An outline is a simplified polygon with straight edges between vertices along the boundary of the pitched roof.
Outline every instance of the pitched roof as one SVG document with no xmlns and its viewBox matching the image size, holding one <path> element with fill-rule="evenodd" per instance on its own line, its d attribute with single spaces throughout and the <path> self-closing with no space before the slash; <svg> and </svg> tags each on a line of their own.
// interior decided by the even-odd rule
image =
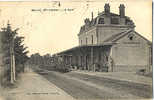
<svg viewBox="0 0 154 100">
<path fill-rule="evenodd" d="M 140 34 L 138 32 L 134 31 L 135 33 L 136 34 L 142 38 L 146 41 L 151 45 L 152 45 L 152 42 L 150 41 Z"/>
<path fill-rule="evenodd" d="M 122 37 L 123 36 L 124 36 L 132 31 L 133 30 L 127 30 L 122 32 L 121 32 L 113 35 L 105 40 L 103 41 L 106 42 L 113 42 L 118 39 Z"/>
<path fill-rule="evenodd" d="M 120 39 L 128 34 L 128 33 L 133 32 L 145 40 L 150 44 L 152 44 L 152 42 L 147 39 L 135 31 L 133 30 L 128 30 L 121 32 L 111 36 L 112 37 L 107 38 L 104 42 L 109 42 L 110 43 L 118 41 Z"/>
</svg>

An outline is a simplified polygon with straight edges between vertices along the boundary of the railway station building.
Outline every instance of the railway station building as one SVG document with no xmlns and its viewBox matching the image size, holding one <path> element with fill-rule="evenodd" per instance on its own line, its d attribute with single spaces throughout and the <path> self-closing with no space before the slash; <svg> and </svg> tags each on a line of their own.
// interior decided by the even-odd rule
<svg viewBox="0 0 154 100">
<path fill-rule="evenodd" d="M 140 70 L 141 69 L 152 70 L 152 43 L 144 37 L 137 32 L 135 30 L 135 25 L 133 21 L 127 16 L 125 16 L 125 6 L 122 4 L 120 4 L 119 9 L 119 14 L 112 13 L 110 10 L 110 6 L 109 4 L 105 4 L 103 12 L 99 13 L 97 17 L 93 18 L 93 12 L 91 19 L 87 18 L 84 21 L 85 25 L 81 26 L 80 31 L 78 35 L 79 42 L 79 46 L 75 47 L 69 49 L 56 54 L 54 55 L 60 57 L 65 63 L 67 65 L 75 66 L 76 69 L 93 71 L 108 72 L 117 72 L 122 71 L 127 72 Z"/>
</svg>

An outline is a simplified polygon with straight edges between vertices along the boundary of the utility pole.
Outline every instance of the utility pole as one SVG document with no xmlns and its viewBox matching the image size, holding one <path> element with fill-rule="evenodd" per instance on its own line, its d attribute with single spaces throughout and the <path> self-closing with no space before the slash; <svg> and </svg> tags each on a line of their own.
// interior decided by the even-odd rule
<svg viewBox="0 0 154 100">
<path fill-rule="evenodd" d="M 10 65 L 11 69 L 11 83 L 13 84 L 16 79 L 15 70 L 15 62 L 14 49 L 14 40 L 13 38 L 11 42 L 10 45 L 11 43 L 10 47 L 11 61 L 11 67 Z"/>
<path fill-rule="evenodd" d="M 14 49 L 14 36 L 13 36 L 10 43 L 10 58 L 11 64 L 10 62 L 10 67 L 11 71 L 10 69 L 11 73 L 11 80 L 10 80 L 12 84 L 13 84 L 16 79 L 15 75 L 16 77 L 15 72 L 15 62 Z M 10 27 L 9 24 L 10 25 L 8 21 L 8 26 L 9 27 Z M 11 32 L 11 31 L 10 30 L 10 32 Z"/>
<path fill-rule="evenodd" d="M 10 75 L 11 79 L 11 83 L 13 84 L 14 83 L 13 70 L 13 54 L 12 45 L 12 41 L 10 44 L 10 55 L 11 53 L 10 58 L 11 58 L 10 61 L 11 59 L 10 67 L 11 71 L 10 69 L 11 73 L 11 77 Z"/>
<path fill-rule="evenodd" d="M 15 82 L 16 80 L 16 74 L 15 71 L 16 73 L 15 68 L 15 60 L 14 47 L 14 39 L 13 37 L 12 44 L 12 61 L 13 73 L 13 78 Z"/>
</svg>

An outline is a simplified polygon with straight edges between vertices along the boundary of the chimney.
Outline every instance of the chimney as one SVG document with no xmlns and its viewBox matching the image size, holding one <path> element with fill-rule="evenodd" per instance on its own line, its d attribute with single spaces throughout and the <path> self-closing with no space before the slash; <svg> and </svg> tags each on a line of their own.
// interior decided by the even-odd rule
<svg viewBox="0 0 154 100">
<path fill-rule="evenodd" d="M 11 28 L 9 20 L 8 19 L 7 28 L 9 30 L 11 30 Z"/>
<path fill-rule="evenodd" d="M 90 22 L 89 18 L 87 18 L 85 20 L 84 19 L 85 25 L 89 25 L 90 23 Z"/>
<path fill-rule="evenodd" d="M 120 4 L 119 9 L 119 13 L 120 17 L 124 17 L 125 15 L 125 8 L 124 4 Z"/>
<path fill-rule="evenodd" d="M 110 12 L 110 7 L 109 3 L 106 3 L 104 7 L 105 14 L 109 14 Z"/>
<path fill-rule="evenodd" d="M 100 13 L 98 9 L 98 11 L 98 16 Z"/>
<path fill-rule="evenodd" d="M 90 20 L 93 20 L 93 11 L 91 14 L 92 19 Z"/>
</svg>

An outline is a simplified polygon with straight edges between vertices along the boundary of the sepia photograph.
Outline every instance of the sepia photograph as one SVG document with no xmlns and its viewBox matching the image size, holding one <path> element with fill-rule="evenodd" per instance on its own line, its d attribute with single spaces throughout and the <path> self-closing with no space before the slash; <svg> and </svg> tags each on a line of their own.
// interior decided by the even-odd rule
<svg viewBox="0 0 154 100">
<path fill-rule="evenodd" d="M 0 100 L 153 100 L 153 65 L 152 22 L 152 0 L 63 0 L 55 1 L 50 0 L 40 1 L 34 0 L 36 1 L 0 1 Z"/>
</svg>

